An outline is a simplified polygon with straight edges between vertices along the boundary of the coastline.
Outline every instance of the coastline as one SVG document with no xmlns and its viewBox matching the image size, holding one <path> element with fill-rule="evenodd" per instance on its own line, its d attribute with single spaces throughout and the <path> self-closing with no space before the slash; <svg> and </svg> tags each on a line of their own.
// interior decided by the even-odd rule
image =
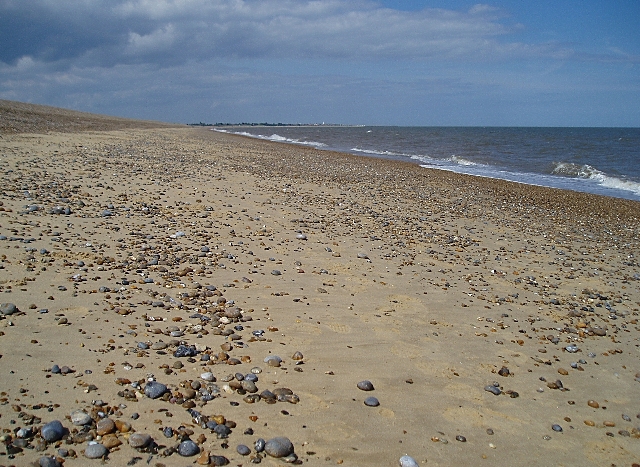
<svg viewBox="0 0 640 467">
<path fill-rule="evenodd" d="M 84 132 L 2 134 L 2 184 L 0 220 L 3 303 L 14 303 L 20 311 L 0 319 L 0 368 L 3 380 L 0 421 L 6 446 L 18 446 L 15 427 L 36 427 L 58 418 L 72 433 L 63 441 L 1 457 L 0 465 L 25 465 L 62 448 L 78 453 L 64 458 L 64 466 L 98 464 L 83 457 L 89 438 L 112 444 L 107 463 L 124 465 L 135 457 L 150 458 L 151 465 L 180 465 L 198 459 L 211 465 L 216 454 L 236 465 L 249 465 L 255 439 L 288 436 L 302 465 L 394 465 L 407 453 L 421 465 L 495 464 L 525 467 L 542 451 L 556 465 L 630 465 L 640 457 L 638 336 L 640 202 L 456 174 L 407 163 L 330 152 L 193 128 L 118 127 L 115 131 L 97 131 L 92 122 Z M 257 389 L 290 388 L 300 402 L 251 403 L 230 384 L 235 373 L 247 374 L 259 366 Z M 100 410 L 139 433 L 148 433 L 162 448 L 142 454 L 130 446 L 131 431 L 96 434 Z M 163 427 L 179 428 L 202 449 L 198 457 L 164 456 L 180 438 L 163 436 Z M 222 439 L 195 424 L 186 406 L 209 417 L 224 415 L 232 432 Z M 169 400 L 151 399 L 130 385 L 137 380 L 142 388 L 151 376 L 169 388 Z M 192 381 L 207 386 L 211 371 L 221 394 L 206 403 L 188 394 Z M 66 417 L 80 409 L 94 418 L 84 431 Z M 181 341 L 198 349 L 192 360 L 172 355 Z M 375 389 L 365 393 L 355 384 L 370 379 Z M 50 371 L 55 364 L 75 370 L 65 375 Z M 235 451 L 238 443 L 251 447 L 247 458 Z M 274 355 L 283 359 L 278 367 L 264 361 Z M 364 405 L 368 396 L 377 397 L 380 406 Z M 283 465 L 267 455 L 262 464 Z M 127 388 L 135 395 L 129 398 L 118 395 Z M 42 421 L 27 426 L 31 414 Z M 37 445 L 37 433 L 26 444 Z"/>
</svg>

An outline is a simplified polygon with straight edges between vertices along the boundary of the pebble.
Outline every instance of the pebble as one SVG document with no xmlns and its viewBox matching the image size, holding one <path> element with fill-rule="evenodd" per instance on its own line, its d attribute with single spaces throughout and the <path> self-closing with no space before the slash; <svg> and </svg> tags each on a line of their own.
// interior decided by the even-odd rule
<svg viewBox="0 0 640 467">
<path fill-rule="evenodd" d="M 407 455 L 403 455 L 399 460 L 399 466 L 402 467 L 418 467 L 418 463 L 411 457 Z"/>
<path fill-rule="evenodd" d="M 201 379 L 202 379 L 206 381 L 211 382 L 215 381 L 215 377 L 213 373 L 211 372 L 205 372 L 200 375 Z"/>
<path fill-rule="evenodd" d="M 240 455 L 245 456 L 249 455 L 251 452 L 250 448 L 247 446 L 243 444 L 239 444 L 236 448 L 236 450 Z"/>
<path fill-rule="evenodd" d="M 112 433 L 116 431 L 116 427 L 115 423 L 112 419 L 108 418 L 103 418 L 97 422 L 96 426 L 96 430 L 97 434 L 102 436 L 108 434 Z"/>
<path fill-rule="evenodd" d="M 92 459 L 96 459 L 101 458 L 108 454 L 108 449 L 102 444 L 97 443 L 95 444 L 89 444 L 86 448 L 84 452 L 85 457 Z"/>
<path fill-rule="evenodd" d="M 374 397 L 370 396 L 372 397 L 368 397 L 364 400 L 364 404 L 367 406 L 372 407 L 376 407 L 380 405 L 380 404 L 379 400 L 375 397 Z"/>
<path fill-rule="evenodd" d="M 276 458 L 282 458 L 287 456 L 293 453 L 294 449 L 293 445 L 289 439 L 285 437 L 275 437 L 265 442 L 264 451 L 269 455 Z"/>
<path fill-rule="evenodd" d="M 281 358 L 275 355 L 270 355 L 265 358 L 264 361 L 268 366 L 276 367 L 280 367 L 282 360 Z"/>
<path fill-rule="evenodd" d="M 374 387 L 370 380 L 364 380 L 357 383 L 357 387 L 361 390 L 366 391 L 373 391 Z"/>
<path fill-rule="evenodd" d="M 139 448 L 143 448 L 147 446 L 151 443 L 152 439 L 150 435 L 145 433 L 133 433 L 129 438 L 129 445 L 134 448 L 138 449 Z"/>
<path fill-rule="evenodd" d="M 81 426 L 89 424 L 92 422 L 92 417 L 85 412 L 81 410 L 77 410 L 73 412 L 72 411 L 71 415 L 71 420 L 73 425 L 77 426 Z"/>
<path fill-rule="evenodd" d="M 180 443 L 178 447 L 178 452 L 181 456 L 185 457 L 189 457 L 194 456 L 200 453 L 200 449 L 196 443 L 191 440 L 185 440 Z"/>
<path fill-rule="evenodd" d="M 562 432 L 563 430 L 561 426 L 557 424 L 553 424 L 552 426 L 552 430 L 558 432 Z"/>
<path fill-rule="evenodd" d="M 264 451 L 266 442 L 264 439 L 260 438 L 258 438 L 254 443 L 254 448 L 257 453 L 260 453 Z"/>
<path fill-rule="evenodd" d="M 488 385 L 484 387 L 485 391 L 490 392 L 497 396 L 498 395 L 500 395 L 502 391 L 501 390 L 499 387 L 492 385 Z"/>
<path fill-rule="evenodd" d="M 61 465 L 55 457 L 44 456 L 39 459 L 39 466 L 42 467 L 60 467 Z"/>
<path fill-rule="evenodd" d="M 280 270 L 272 270 L 271 273 L 273 275 L 278 276 L 282 274 Z"/>
<path fill-rule="evenodd" d="M 54 442 L 59 440 L 64 436 L 65 430 L 62 424 L 59 420 L 54 420 L 44 425 L 41 429 L 41 436 L 48 442 Z"/>
<path fill-rule="evenodd" d="M 16 305 L 12 303 L 4 303 L 0 304 L 0 312 L 4 315 L 11 315 L 19 311 Z"/>
<path fill-rule="evenodd" d="M 163 384 L 153 381 L 149 381 L 145 387 L 144 392 L 146 396 L 152 399 L 156 399 L 162 396 L 167 390 L 167 386 Z"/>
</svg>

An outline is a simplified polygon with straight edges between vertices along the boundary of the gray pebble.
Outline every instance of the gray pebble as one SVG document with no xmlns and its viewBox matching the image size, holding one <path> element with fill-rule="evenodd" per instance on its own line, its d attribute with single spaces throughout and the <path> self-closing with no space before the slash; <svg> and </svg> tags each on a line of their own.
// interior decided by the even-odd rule
<svg viewBox="0 0 640 467">
<path fill-rule="evenodd" d="M 19 311 L 16 305 L 12 303 L 4 303 L 0 304 L 0 312 L 4 315 L 11 315 Z"/>
<path fill-rule="evenodd" d="M 61 465 L 57 460 L 57 459 L 53 457 L 44 456 L 39 459 L 39 466 L 42 467 L 60 467 Z"/>
<path fill-rule="evenodd" d="M 282 458 L 292 454 L 294 449 L 293 445 L 289 439 L 285 437 L 277 437 L 269 440 L 265 443 L 264 449 L 266 453 L 273 457 L 278 458 Z"/>
<path fill-rule="evenodd" d="M 271 274 L 277 276 L 281 275 L 281 271 L 279 270 L 273 270 L 272 269 Z"/>
<path fill-rule="evenodd" d="M 129 438 L 129 445 L 134 448 L 143 448 L 150 444 L 152 440 L 151 435 L 144 433 L 133 433 Z"/>
<path fill-rule="evenodd" d="M 364 404 L 367 406 L 372 407 L 376 407 L 380 405 L 380 403 L 378 399 L 374 397 L 368 397 L 364 400 Z"/>
<path fill-rule="evenodd" d="M 146 383 L 144 392 L 147 397 L 154 399 L 161 397 L 167 390 L 167 386 L 163 384 L 153 381 Z"/>
<path fill-rule="evenodd" d="M 500 388 L 493 385 L 489 385 L 484 387 L 485 391 L 493 393 L 495 395 L 500 395 L 502 391 L 501 392 Z"/>
<path fill-rule="evenodd" d="M 73 412 L 72 412 L 70 416 L 71 416 L 71 420 L 73 425 L 77 426 L 81 426 L 86 425 L 91 423 L 92 419 L 90 415 L 89 415 L 85 412 L 81 410 L 77 410 Z"/>
<path fill-rule="evenodd" d="M 200 449 L 196 443 L 191 440 L 182 441 L 178 447 L 178 452 L 181 456 L 185 457 L 189 457 L 194 456 L 200 453 Z"/>
<path fill-rule="evenodd" d="M 85 457 L 92 459 L 96 459 L 101 458 L 108 454 L 108 449 L 104 445 L 96 443 L 98 444 L 92 444 L 88 445 L 84 452 Z"/>
<path fill-rule="evenodd" d="M 553 431 L 560 432 L 564 431 L 563 430 L 561 426 L 557 424 L 553 424 L 552 427 Z"/>
<path fill-rule="evenodd" d="M 41 429 L 41 436 L 48 442 L 54 442 L 60 439 L 64 436 L 64 428 L 59 420 L 54 420 L 44 425 Z"/>
<path fill-rule="evenodd" d="M 374 390 L 374 387 L 370 380 L 365 380 L 357 383 L 357 387 L 361 390 L 366 391 L 370 391 Z"/>
<path fill-rule="evenodd" d="M 251 452 L 250 448 L 247 446 L 243 444 L 241 444 L 237 446 L 236 450 L 238 453 L 239 454 L 243 456 L 249 455 Z"/>
<path fill-rule="evenodd" d="M 265 446 L 266 442 L 264 439 L 260 438 L 256 440 L 254 444 L 254 448 L 257 453 L 264 451 Z"/>
</svg>

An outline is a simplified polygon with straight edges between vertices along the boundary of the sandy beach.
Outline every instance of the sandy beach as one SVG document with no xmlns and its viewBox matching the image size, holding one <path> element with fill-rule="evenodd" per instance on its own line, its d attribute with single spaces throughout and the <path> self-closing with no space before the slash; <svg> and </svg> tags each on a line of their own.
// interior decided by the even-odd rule
<svg viewBox="0 0 640 467">
<path fill-rule="evenodd" d="M 424 466 L 635 466 L 640 464 L 640 203 L 432 170 L 414 165 L 256 140 L 200 128 L 133 121 L 0 100 L 0 440 L 0 466 L 58 465 L 75 466 L 106 465 L 298 465 L 395 466 L 405 454 Z"/>
</svg>

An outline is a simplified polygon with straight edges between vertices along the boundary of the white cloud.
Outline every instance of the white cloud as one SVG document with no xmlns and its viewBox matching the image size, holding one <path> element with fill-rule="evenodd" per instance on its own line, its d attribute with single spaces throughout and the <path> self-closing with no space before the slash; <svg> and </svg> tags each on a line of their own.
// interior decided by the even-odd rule
<svg viewBox="0 0 640 467">
<path fill-rule="evenodd" d="M 176 38 L 176 32 L 174 27 L 171 23 L 161 28 L 155 30 L 149 34 L 143 35 L 130 31 L 128 43 L 125 49 L 125 54 L 133 55 L 158 52 L 169 49 L 175 42 Z"/>
</svg>

